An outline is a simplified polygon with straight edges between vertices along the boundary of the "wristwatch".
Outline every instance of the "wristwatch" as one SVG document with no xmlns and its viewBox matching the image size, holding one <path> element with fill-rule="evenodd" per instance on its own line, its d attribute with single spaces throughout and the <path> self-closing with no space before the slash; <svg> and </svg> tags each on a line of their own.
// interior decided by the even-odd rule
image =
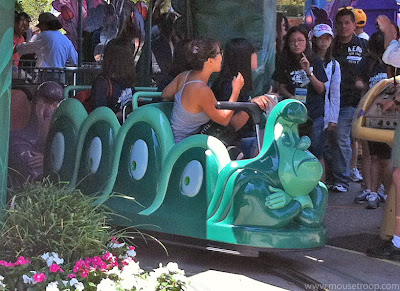
<svg viewBox="0 0 400 291">
<path fill-rule="evenodd" d="M 308 77 L 310 77 L 314 75 L 312 71 L 310 74 L 307 74 Z"/>
</svg>

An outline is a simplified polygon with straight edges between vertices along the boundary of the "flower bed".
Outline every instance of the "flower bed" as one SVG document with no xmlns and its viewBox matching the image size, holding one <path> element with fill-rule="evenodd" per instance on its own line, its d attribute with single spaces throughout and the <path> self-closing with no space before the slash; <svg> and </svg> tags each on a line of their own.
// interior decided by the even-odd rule
<svg viewBox="0 0 400 291">
<path fill-rule="evenodd" d="M 160 264 L 158 268 L 150 272 L 146 272 L 140 268 L 139 263 L 135 259 L 136 254 L 135 247 L 129 246 L 114 240 L 108 246 L 110 250 L 102 255 L 80 259 L 71 266 L 64 264 L 64 261 L 56 252 L 46 253 L 39 257 L 31 259 L 21 256 L 14 262 L 0 260 L 0 282 L 0 290 L 4 291 L 8 290 L 29 291 L 44 290 L 48 291 L 69 290 L 97 290 L 102 291 L 149 290 L 169 290 L 174 291 L 185 290 L 189 280 L 184 276 L 184 271 L 179 269 L 176 263 L 169 263 L 164 267 Z"/>
</svg>

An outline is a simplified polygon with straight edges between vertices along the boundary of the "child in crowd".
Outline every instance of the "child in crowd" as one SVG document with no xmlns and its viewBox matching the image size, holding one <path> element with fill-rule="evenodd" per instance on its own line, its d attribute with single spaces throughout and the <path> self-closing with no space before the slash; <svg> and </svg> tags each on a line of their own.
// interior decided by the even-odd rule
<svg viewBox="0 0 400 291">
<path fill-rule="evenodd" d="M 324 67 L 323 61 L 319 57 L 315 56 L 311 50 L 307 31 L 300 26 L 291 27 L 286 36 L 284 48 L 281 57 L 278 61 L 274 75 L 279 84 L 279 94 L 285 98 L 294 98 L 306 103 L 307 110 L 310 118 L 313 122 L 311 137 L 311 146 L 310 150 L 318 159 L 322 159 L 324 145 L 322 136 L 324 131 L 325 91 L 325 84 L 328 80 Z"/>
<path fill-rule="evenodd" d="M 325 143 L 331 141 L 334 136 L 337 124 L 340 108 L 340 92 L 341 72 L 339 63 L 332 57 L 332 47 L 333 35 L 332 28 L 326 24 L 317 24 L 312 31 L 312 51 L 323 61 L 326 74 L 328 80 L 325 84 L 326 91 L 325 96 L 324 121 L 324 125 L 323 127 L 326 132 L 322 137 Z M 320 161 L 324 169 L 324 173 L 321 181 L 325 181 L 325 165 L 324 158 L 322 155 Z M 313 139 L 318 138 L 318 131 L 317 134 Z"/>
<path fill-rule="evenodd" d="M 367 141 L 363 143 L 363 152 L 370 152 L 363 155 L 363 172 L 365 188 L 360 195 L 355 198 L 356 203 L 367 202 L 367 208 L 374 209 L 378 207 L 380 202 L 384 202 L 386 198 L 385 192 L 378 188 L 382 182 L 388 190 L 390 182 L 391 165 L 390 161 L 391 153 L 391 148 L 385 143 Z M 388 74 L 389 66 L 385 65 L 382 60 L 382 56 L 384 52 L 384 37 L 383 32 L 379 31 L 372 34 L 367 47 L 368 52 L 359 63 L 357 71 L 356 87 L 364 92 L 370 89 L 382 80 L 388 78 Z"/>
</svg>

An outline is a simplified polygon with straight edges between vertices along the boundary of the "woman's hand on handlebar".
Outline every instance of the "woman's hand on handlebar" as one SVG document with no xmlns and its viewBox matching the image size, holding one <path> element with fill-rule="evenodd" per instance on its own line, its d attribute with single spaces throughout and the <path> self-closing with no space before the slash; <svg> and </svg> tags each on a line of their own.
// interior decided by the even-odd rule
<svg viewBox="0 0 400 291">
<path fill-rule="evenodd" d="M 274 106 L 274 102 L 271 99 L 264 95 L 260 95 L 262 96 L 259 96 L 252 98 L 250 102 L 254 103 L 258 105 L 262 111 L 265 111 L 271 107 Z"/>
<path fill-rule="evenodd" d="M 240 91 L 244 85 L 244 79 L 241 73 L 239 72 L 237 76 L 233 78 L 232 83 L 232 92 L 234 92 L 238 94 L 240 93 Z"/>
</svg>

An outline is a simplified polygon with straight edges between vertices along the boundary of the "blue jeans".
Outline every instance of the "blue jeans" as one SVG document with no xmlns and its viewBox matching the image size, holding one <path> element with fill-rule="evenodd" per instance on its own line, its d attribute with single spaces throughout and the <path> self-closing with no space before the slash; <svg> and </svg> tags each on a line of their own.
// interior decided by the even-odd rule
<svg viewBox="0 0 400 291">
<path fill-rule="evenodd" d="M 350 165 L 352 157 L 351 138 L 351 131 L 352 123 L 356 108 L 352 107 L 344 107 L 340 109 L 335 138 L 330 140 L 328 146 L 330 149 L 324 152 L 327 154 L 327 160 L 331 161 L 332 165 L 332 172 L 334 180 L 334 184 L 340 184 L 348 188 L 350 179 L 349 177 L 350 173 Z"/>
<path fill-rule="evenodd" d="M 313 129 L 310 137 L 311 141 L 310 152 L 319 160 L 323 157 L 325 141 L 324 134 L 324 117 L 319 117 L 314 120 L 313 121 Z"/>
</svg>

